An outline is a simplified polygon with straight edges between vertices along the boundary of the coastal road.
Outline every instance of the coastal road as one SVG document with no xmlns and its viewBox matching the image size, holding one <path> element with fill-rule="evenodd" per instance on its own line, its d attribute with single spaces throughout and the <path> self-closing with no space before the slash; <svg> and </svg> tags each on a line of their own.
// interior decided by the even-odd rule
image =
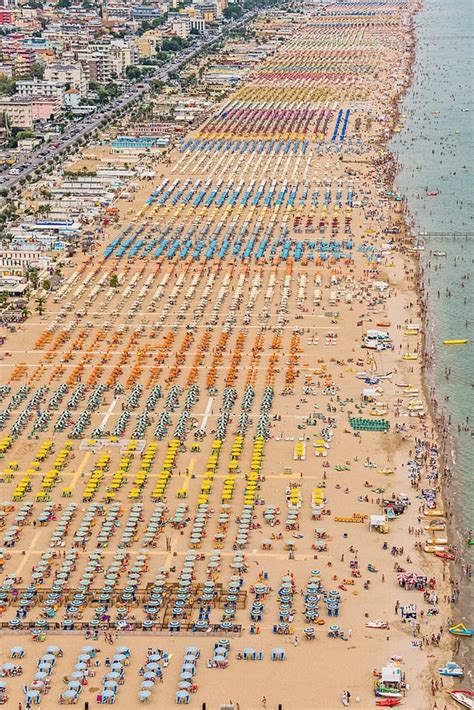
<svg viewBox="0 0 474 710">
<path fill-rule="evenodd" d="M 19 182 L 43 167 L 53 158 L 61 156 L 68 149 L 100 127 L 102 121 L 116 117 L 120 111 L 130 106 L 147 93 L 153 80 L 167 81 L 169 72 L 177 71 L 181 66 L 196 57 L 203 49 L 211 46 L 222 38 L 230 29 L 235 30 L 256 16 L 256 12 L 248 12 L 239 20 L 226 25 L 220 30 L 209 37 L 197 41 L 196 45 L 178 54 L 173 60 L 159 68 L 155 73 L 151 75 L 92 115 L 87 116 L 79 122 L 74 123 L 58 138 L 57 142 L 47 147 L 43 145 L 29 156 L 28 164 L 21 168 L 18 173 L 13 175 L 5 171 L 0 174 L 3 179 L 0 183 L 0 190 L 9 190 L 16 186 Z"/>
</svg>

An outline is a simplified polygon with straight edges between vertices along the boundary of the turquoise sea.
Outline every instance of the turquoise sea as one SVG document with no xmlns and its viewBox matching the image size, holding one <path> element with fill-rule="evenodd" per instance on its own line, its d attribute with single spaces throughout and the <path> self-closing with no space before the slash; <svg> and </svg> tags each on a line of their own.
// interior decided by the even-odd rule
<svg viewBox="0 0 474 710">
<path fill-rule="evenodd" d="M 466 531 L 474 528 L 474 215 L 473 207 L 474 193 L 473 163 L 474 149 L 474 17 L 472 0 L 425 0 L 415 19 L 416 47 L 413 81 L 401 107 L 405 126 L 392 142 L 391 148 L 397 155 L 401 166 L 396 185 L 397 190 L 406 196 L 413 233 L 426 233 L 421 259 L 427 296 L 428 318 L 427 348 L 433 357 L 432 369 L 427 376 L 428 388 L 435 386 L 437 403 L 450 423 L 450 449 L 454 479 L 447 492 L 453 504 L 455 543 L 462 549 L 465 564 L 473 564 L 474 548 L 466 545 Z M 452 616 L 473 628 L 472 585 L 459 565 L 462 592 L 459 606 Z M 443 346 L 443 338 L 470 338 L 468 346 Z M 436 236 L 436 233 L 455 233 L 462 236 Z M 436 196 L 427 196 L 426 190 L 440 193 Z M 446 253 L 437 256 L 433 252 Z"/>
</svg>

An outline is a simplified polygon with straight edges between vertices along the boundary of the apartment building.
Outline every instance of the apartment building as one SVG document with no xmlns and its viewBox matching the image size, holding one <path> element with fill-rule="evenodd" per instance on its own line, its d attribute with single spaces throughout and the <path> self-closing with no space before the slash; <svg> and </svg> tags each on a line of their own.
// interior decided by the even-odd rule
<svg viewBox="0 0 474 710">
<path fill-rule="evenodd" d="M 0 114 L 4 115 L 11 127 L 26 129 L 33 128 L 36 123 L 40 121 L 47 121 L 53 116 L 57 115 L 61 110 L 61 102 L 58 97 L 24 96 L 14 95 L 0 98 Z"/>
<path fill-rule="evenodd" d="M 75 64 L 51 63 L 45 67 L 44 78 L 48 82 L 61 84 L 66 88 L 74 88 L 78 90 L 83 98 L 87 94 L 88 86 L 86 76 L 82 66 L 79 63 Z"/>
<path fill-rule="evenodd" d="M 18 77 L 25 76 L 31 73 L 32 67 L 36 58 L 35 52 L 31 49 L 23 47 L 21 41 L 22 38 L 11 38 L 2 38 L 0 45 L 0 63 L 11 66 L 13 75 Z"/>
<path fill-rule="evenodd" d="M 190 36 L 191 30 L 191 21 L 189 17 L 183 15 L 173 18 L 171 26 L 173 34 L 180 38 L 185 39 Z"/>
<path fill-rule="evenodd" d="M 16 92 L 19 96 L 26 97 L 36 96 L 49 97 L 58 97 L 62 106 L 64 103 L 64 94 L 65 92 L 64 85 L 60 83 L 36 79 L 30 80 L 21 80 L 16 83 Z"/>
<path fill-rule="evenodd" d="M 122 23 L 131 19 L 132 13 L 132 9 L 130 5 L 114 4 L 108 3 L 104 6 L 103 15 L 103 19 L 104 23 L 108 25 L 112 25 Z"/>
<path fill-rule="evenodd" d="M 124 77 L 127 66 L 138 63 L 139 57 L 139 52 L 135 44 L 130 40 L 125 40 L 117 39 L 112 41 L 100 42 L 92 42 L 88 44 L 83 43 L 79 46 L 73 46 L 72 51 L 75 58 L 83 67 L 89 81 L 93 81 L 104 84 Z"/>
</svg>

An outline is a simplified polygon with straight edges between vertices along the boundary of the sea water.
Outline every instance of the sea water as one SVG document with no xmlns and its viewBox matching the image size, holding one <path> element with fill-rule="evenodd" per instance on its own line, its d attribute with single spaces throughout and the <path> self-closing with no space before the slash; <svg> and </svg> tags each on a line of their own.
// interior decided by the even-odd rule
<svg viewBox="0 0 474 710">
<path fill-rule="evenodd" d="M 434 357 L 427 384 L 435 387 L 437 402 L 451 422 L 451 451 L 455 478 L 447 492 L 453 504 L 455 543 L 462 551 L 464 564 L 472 564 L 474 548 L 467 545 L 468 530 L 474 527 L 474 230 L 473 208 L 474 190 L 472 158 L 474 154 L 473 47 L 473 0 L 422 0 L 423 4 L 415 19 L 416 50 L 412 84 L 400 108 L 404 116 L 402 129 L 392 142 L 391 148 L 397 154 L 401 169 L 397 177 L 396 189 L 405 195 L 413 233 L 427 233 L 423 240 L 425 248 L 420 257 L 425 276 L 428 313 L 427 349 Z M 459 606 L 453 609 L 453 618 L 472 627 L 474 619 L 469 611 L 472 585 L 465 575 L 461 582 L 462 593 Z M 444 346 L 444 338 L 470 338 L 468 346 Z M 461 654 L 467 662 L 466 642 L 462 643 Z M 445 252 L 447 256 L 434 256 L 435 251 Z M 427 191 L 438 192 L 438 196 L 427 196 Z M 436 236 L 438 232 L 451 236 Z"/>
</svg>

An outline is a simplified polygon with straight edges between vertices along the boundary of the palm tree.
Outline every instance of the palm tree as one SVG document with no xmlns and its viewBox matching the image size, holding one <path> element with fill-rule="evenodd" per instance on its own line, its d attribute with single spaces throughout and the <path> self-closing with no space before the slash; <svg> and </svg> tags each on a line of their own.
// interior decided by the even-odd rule
<svg viewBox="0 0 474 710">
<path fill-rule="evenodd" d="M 35 268 L 29 268 L 27 274 L 28 278 L 32 285 L 35 290 L 38 286 L 38 282 L 39 278 L 38 270 Z"/>
<path fill-rule="evenodd" d="M 40 296 L 36 300 L 36 309 L 34 309 L 38 312 L 39 316 L 43 315 L 44 311 L 44 307 L 46 300 L 45 298 Z"/>
<path fill-rule="evenodd" d="M 41 204 L 37 209 L 37 214 L 39 215 L 43 215 L 45 216 L 50 214 L 51 212 L 51 205 L 47 204 Z"/>
<path fill-rule="evenodd" d="M 24 319 L 25 321 L 30 314 L 31 316 L 31 312 L 26 305 L 21 308 L 21 313 L 23 321 Z"/>
</svg>

